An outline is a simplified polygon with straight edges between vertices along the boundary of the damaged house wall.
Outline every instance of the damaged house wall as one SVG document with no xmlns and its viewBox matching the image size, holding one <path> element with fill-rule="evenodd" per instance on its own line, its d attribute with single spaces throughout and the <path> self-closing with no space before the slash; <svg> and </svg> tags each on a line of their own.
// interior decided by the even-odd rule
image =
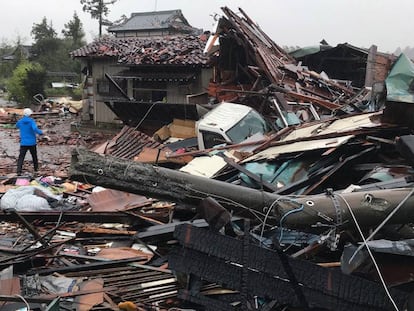
<svg viewBox="0 0 414 311">
<path fill-rule="evenodd" d="M 170 26 L 175 29 L 174 36 L 159 36 L 158 32 L 153 33 L 139 27 L 143 26 L 136 19 L 154 19 L 153 12 L 141 13 L 133 16 L 134 23 L 126 25 L 128 29 L 135 25 L 138 36 L 119 38 L 110 36 L 99 39 L 71 53 L 72 57 L 79 59 L 83 63 L 85 79 L 94 85 L 88 89 L 93 90 L 92 94 L 85 95 L 84 107 L 91 115 L 85 113 L 83 119 L 88 120 L 90 116 L 96 123 L 117 123 L 119 118 L 126 123 L 113 109 L 118 104 L 112 105 L 108 102 L 115 98 L 124 100 L 126 105 L 130 105 L 130 101 L 149 103 L 156 102 L 179 103 L 186 103 L 188 95 L 201 93 L 207 88 L 208 78 L 211 74 L 211 69 L 207 63 L 208 59 L 203 53 L 206 35 L 198 36 L 199 30 L 188 25 L 175 25 L 175 19 L 169 20 Z M 165 24 L 155 24 L 152 30 L 163 29 Z M 93 102 L 93 109 L 87 109 L 91 98 Z M 90 93 L 86 87 L 85 93 Z M 119 31 L 123 27 L 119 26 Z"/>
<path fill-rule="evenodd" d="M 116 94 L 120 97 L 120 94 L 110 83 L 105 77 L 105 73 L 114 74 L 120 70 L 128 68 L 126 67 L 118 67 L 114 65 L 114 61 L 109 58 L 88 60 L 90 71 L 89 77 L 92 79 L 92 91 L 94 103 L 93 108 L 93 112 L 95 124 L 98 122 L 101 123 L 117 123 L 117 117 L 104 103 L 104 98 L 112 94 Z M 83 116 L 83 120 L 89 120 L 89 109 L 82 109 Z M 91 93 L 87 90 L 86 90 L 87 96 Z"/>
</svg>

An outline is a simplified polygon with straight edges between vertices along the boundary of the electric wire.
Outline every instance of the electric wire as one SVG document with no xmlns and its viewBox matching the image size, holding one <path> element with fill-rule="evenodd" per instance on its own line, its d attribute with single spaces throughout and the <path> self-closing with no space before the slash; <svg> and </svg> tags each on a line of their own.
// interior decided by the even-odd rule
<svg viewBox="0 0 414 311">
<path fill-rule="evenodd" d="M 366 240 L 367 242 L 371 240 L 378 232 L 392 217 L 401 207 L 414 193 L 414 188 L 411 189 L 411 190 L 398 205 L 389 214 L 381 223 L 370 235 Z M 366 245 L 362 244 L 355 250 L 354 254 L 350 257 L 349 262 L 350 264 L 354 258 L 359 251 Z"/>
<path fill-rule="evenodd" d="M 137 130 L 146 118 L 151 111 L 152 109 L 158 102 L 154 102 L 147 111 L 145 115 L 144 115 L 140 121 L 136 126 L 134 129 L 135 130 Z"/>
<path fill-rule="evenodd" d="M 279 240 L 280 242 L 283 238 L 283 222 L 285 218 L 291 214 L 298 212 L 300 212 L 304 210 L 304 206 L 302 203 L 301 206 L 299 208 L 291 210 L 286 213 L 281 217 L 280 222 L 280 233 Z"/>
<path fill-rule="evenodd" d="M 32 310 L 31 309 L 29 304 L 26 299 L 22 296 L 18 294 L 15 294 L 15 296 L 19 298 L 25 303 L 27 310 L 28 311 Z"/>
<path fill-rule="evenodd" d="M 260 245 L 262 245 L 262 240 L 264 232 L 265 227 L 266 225 L 267 219 L 270 213 L 273 209 L 274 207 L 278 202 L 281 198 L 279 198 L 272 202 L 272 203 L 268 209 L 268 210 L 263 221 L 260 237 Z"/>
<path fill-rule="evenodd" d="M 343 201 L 347 207 L 361 237 L 365 246 L 366 246 L 368 252 L 374 265 L 385 291 L 395 310 L 399 311 L 399 309 L 391 295 L 389 291 L 376 261 L 368 245 L 360 226 L 353 212 L 351 207 L 343 195 L 337 193 L 333 195 L 338 195 Z"/>
</svg>

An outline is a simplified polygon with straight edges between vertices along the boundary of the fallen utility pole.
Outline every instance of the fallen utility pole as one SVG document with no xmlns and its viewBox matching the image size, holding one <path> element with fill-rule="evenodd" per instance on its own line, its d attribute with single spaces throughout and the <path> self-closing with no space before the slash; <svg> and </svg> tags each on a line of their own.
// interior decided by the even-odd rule
<svg viewBox="0 0 414 311">
<path fill-rule="evenodd" d="M 412 188 L 387 189 L 358 192 L 344 193 L 329 191 L 323 194 L 303 196 L 283 196 L 272 193 L 198 176 L 170 169 L 94 153 L 83 148 L 73 150 L 70 171 L 70 179 L 77 181 L 99 185 L 105 187 L 188 205 L 195 207 L 208 196 L 212 197 L 225 207 L 232 210 L 239 215 L 248 215 L 262 218 L 266 215 L 266 221 L 292 228 L 320 228 L 324 229 L 328 226 L 342 226 L 353 227 L 354 223 L 349 211 L 350 207 L 361 226 L 372 226 L 381 223 L 406 196 Z M 414 197 L 409 197 L 388 222 L 396 224 L 409 223 L 414 221 L 414 215 L 412 211 L 414 204 Z"/>
</svg>

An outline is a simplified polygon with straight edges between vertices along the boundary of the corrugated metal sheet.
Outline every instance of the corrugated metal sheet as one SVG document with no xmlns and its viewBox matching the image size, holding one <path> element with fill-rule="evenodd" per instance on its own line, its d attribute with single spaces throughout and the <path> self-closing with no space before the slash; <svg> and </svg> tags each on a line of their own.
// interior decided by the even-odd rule
<svg viewBox="0 0 414 311">
<path fill-rule="evenodd" d="M 124 210 L 141 207 L 143 206 L 152 204 L 153 200 L 142 196 L 121 191 L 110 189 L 106 189 L 98 192 L 94 192 L 88 196 L 88 203 L 90 204 L 93 211 L 113 211 Z"/>
<path fill-rule="evenodd" d="M 149 136 L 141 132 L 136 130 L 132 127 L 124 126 L 120 132 L 109 142 L 103 154 L 108 154 L 116 157 L 128 159 L 132 159 L 136 156 L 142 151 L 144 147 L 151 148 L 157 148 L 162 145 L 154 140 Z"/>
</svg>

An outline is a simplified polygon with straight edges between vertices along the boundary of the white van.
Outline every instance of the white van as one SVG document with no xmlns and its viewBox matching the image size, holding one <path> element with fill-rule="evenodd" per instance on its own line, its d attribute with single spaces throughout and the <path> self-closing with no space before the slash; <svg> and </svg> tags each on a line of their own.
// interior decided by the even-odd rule
<svg viewBox="0 0 414 311">
<path fill-rule="evenodd" d="M 210 111 L 199 120 L 196 124 L 196 130 L 199 150 L 207 149 L 225 143 L 238 144 L 254 134 L 259 133 L 266 134 L 270 129 L 265 120 L 259 113 L 249 106 L 225 102 L 221 102 L 217 107 Z"/>
</svg>

